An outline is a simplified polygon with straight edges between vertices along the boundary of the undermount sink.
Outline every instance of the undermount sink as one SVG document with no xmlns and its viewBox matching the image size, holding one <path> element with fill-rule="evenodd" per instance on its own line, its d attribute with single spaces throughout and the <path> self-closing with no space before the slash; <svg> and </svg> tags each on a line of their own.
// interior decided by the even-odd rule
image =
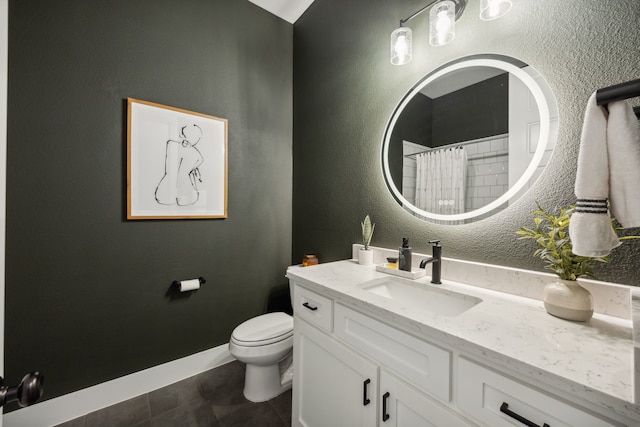
<svg viewBox="0 0 640 427">
<path fill-rule="evenodd" d="M 459 315 L 480 303 L 482 299 L 472 296 L 440 288 L 435 285 L 423 283 L 417 283 L 402 279 L 393 277 L 372 280 L 359 285 L 361 289 L 392 301 L 405 308 L 422 312 L 430 312 L 439 315 L 453 317 Z"/>
</svg>

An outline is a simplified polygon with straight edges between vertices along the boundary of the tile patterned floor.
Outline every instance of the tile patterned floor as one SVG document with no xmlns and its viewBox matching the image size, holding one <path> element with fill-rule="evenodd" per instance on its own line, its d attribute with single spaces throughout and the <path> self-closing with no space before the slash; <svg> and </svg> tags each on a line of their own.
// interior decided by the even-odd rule
<svg viewBox="0 0 640 427">
<path fill-rule="evenodd" d="M 242 394 L 244 379 L 244 365 L 238 362 L 230 363 L 163 388 L 95 412 L 59 425 L 56 427 L 282 427 L 291 427 L 291 390 L 267 402 L 255 403 L 247 401 Z"/>
</svg>

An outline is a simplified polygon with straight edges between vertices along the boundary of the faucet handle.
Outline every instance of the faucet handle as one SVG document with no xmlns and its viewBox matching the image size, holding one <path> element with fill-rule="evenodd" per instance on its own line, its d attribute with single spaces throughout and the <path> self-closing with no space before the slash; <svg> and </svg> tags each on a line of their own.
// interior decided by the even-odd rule
<svg viewBox="0 0 640 427">
<path fill-rule="evenodd" d="M 440 240 L 429 240 L 429 243 L 436 247 L 442 246 L 440 244 Z"/>
</svg>

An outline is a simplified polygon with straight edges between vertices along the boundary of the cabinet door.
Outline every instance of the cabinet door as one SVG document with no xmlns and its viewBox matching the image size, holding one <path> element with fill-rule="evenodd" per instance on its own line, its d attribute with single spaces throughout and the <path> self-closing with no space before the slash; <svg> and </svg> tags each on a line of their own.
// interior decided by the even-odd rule
<svg viewBox="0 0 640 427">
<path fill-rule="evenodd" d="M 451 351 L 432 344 L 401 331 L 389 325 L 340 304 L 335 304 L 335 336 L 360 352 L 368 356 L 408 383 L 445 402 L 450 402 L 451 364 Z"/>
<path fill-rule="evenodd" d="M 382 369 L 380 375 L 380 419 L 379 426 L 384 427 L 467 427 L 472 425 L 417 390 L 408 385 L 398 378 Z"/>
<path fill-rule="evenodd" d="M 376 416 L 378 372 L 377 366 L 300 319 L 296 317 L 294 336 L 293 426 L 316 427 L 341 427 L 376 426 Z"/>
</svg>

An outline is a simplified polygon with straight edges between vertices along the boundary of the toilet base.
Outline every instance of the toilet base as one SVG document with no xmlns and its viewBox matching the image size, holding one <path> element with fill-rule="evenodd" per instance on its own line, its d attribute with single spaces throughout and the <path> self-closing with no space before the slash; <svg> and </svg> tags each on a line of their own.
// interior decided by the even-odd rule
<svg viewBox="0 0 640 427">
<path fill-rule="evenodd" d="M 271 399 L 290 389 L 292 384 L 292 366 L 288 358 L 279 364 L 267 366 L 262 366 L 250 364 L 246 364 L 245 379 L 245 383 L 243 393 L 247 400 L 257 403 L 266 401 Z M 283 372 L 283 362 L 289 365 Z"/>
</svg>

